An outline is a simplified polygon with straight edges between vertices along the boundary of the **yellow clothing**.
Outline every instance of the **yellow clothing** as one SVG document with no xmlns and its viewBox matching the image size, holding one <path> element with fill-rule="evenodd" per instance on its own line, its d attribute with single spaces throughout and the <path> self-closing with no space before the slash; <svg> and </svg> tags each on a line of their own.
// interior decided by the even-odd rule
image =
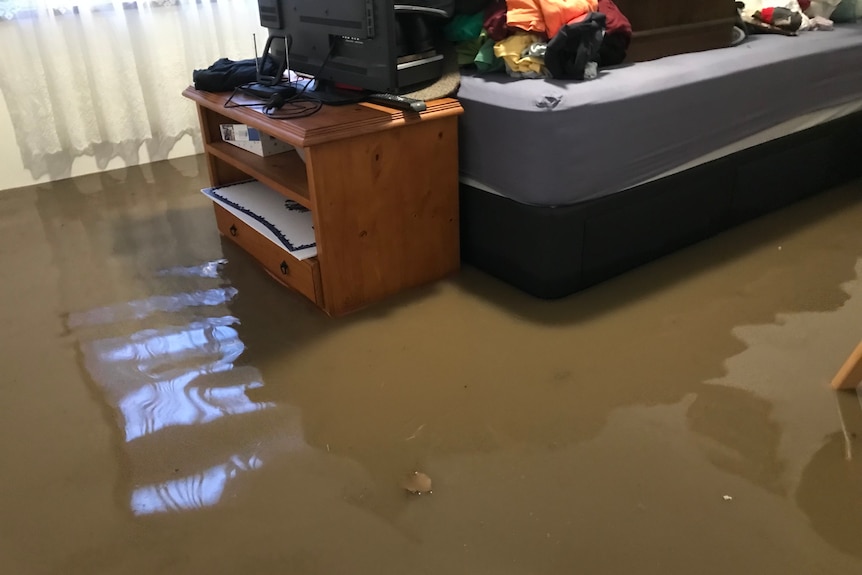
<svg viewBox="0 0 862 575">
<path fill-rule="evenodd" d="M 517 33 L 498 42 L 494 46 L 494 55 L 503 60 L 509 70 L 520 74 L 531 73 L 538 75 L 542 75 L 544 71 L 544 60 L 530 57 L 522 57 L 521 54 L 532 45 L 544 41 L 541 37 L 535 34 L 521 33 Z"/>
</svg>

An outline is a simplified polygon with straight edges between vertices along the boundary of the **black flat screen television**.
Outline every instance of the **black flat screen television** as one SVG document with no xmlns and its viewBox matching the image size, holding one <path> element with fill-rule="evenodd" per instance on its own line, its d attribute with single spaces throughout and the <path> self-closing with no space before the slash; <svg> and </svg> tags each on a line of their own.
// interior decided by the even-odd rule
<svg viewBox="0 0 862 575">
<path fill-rule="evenodd" d="M 261 23 L 276 40 L 271 43 L 270 55 L 278 61 L 285 61 L 290 70 L 317 79 L 317 96 L 337 93 L 339 89 L 350 88 L 360 91 L 400 94 L 437 80 L 442 75 L 443 55 L 437 48 L 438 31 L 453 12 L 453 0 L 410 0 L 399 4 L 389 0 L 258 0 Z"/>
</svg>

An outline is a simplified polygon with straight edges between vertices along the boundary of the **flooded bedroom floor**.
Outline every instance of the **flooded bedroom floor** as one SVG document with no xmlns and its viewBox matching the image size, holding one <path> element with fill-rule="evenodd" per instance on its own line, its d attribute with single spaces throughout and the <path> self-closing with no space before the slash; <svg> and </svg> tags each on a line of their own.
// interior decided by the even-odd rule
<svg viewBox="0 0 862 575">
<path fill-rule="evenodd" d="M 241 251 L 217 236 L 212 209 L 198 190 L 207 183 L 202 159 L 191 158 L 0 193 L 0 298 L 0 456 L 0 573 L 7 574 L 444 574 L 846 574 L 862 572 L 862 408 L 855 394 L 831 392 L 827 384 L 862 335 L 862 182 L 833 190 L 561 301 L 537 301 L 468 267 L 453 278 L 341 320 L 330 319 L 267 277 Z M 434 492 L 410 496 L 401 483 L 414 470 L 430 476 Z"/>
</svg>

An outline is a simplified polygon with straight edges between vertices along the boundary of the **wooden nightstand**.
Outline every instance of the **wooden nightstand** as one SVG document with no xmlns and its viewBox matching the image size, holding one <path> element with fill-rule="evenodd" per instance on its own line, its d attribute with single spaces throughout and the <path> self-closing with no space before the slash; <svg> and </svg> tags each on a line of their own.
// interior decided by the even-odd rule
<svg viewBox="0 0 862 575">
<path fill-rule="evenodd" d="M 208 93 L 189 88 L 182 93 L 197 104 L 212 186 L 219 186 L 254 179 L 311 210 L 318 256 L 300 261 L 261 235 L 224 207 L 215 205 L 218 230 L 258 260 L 272 277 L 308 298 L 332 316 L 345 314 L 407 289 L 437 280 L 457 271 L 460 265 L 458 201 L 458 153 L 457 116 L 463 111 L 456 99 L 431 101 L 422 114 L 406 113 L 368 103 L 335 107 L 324 106 L 318 113 L 303 119 L 275 120 L 253 107 L 224 108 L 229 94 Z M 243 123 L 303 151 L 305 162 L 296 151 L 262 157 L 222 141 L 219 126 L 226 123 Z"/>
</svg>

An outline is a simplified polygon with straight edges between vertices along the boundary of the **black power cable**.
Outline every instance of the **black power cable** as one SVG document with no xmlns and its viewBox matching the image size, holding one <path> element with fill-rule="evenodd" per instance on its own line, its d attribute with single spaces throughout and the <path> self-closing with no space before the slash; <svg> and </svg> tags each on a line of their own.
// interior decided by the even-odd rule
<svg viewBox="0 0 862 575">
<path fill-rule="evenodd" d="M 323 105 L 322 101 L 312 95 L 306 95 L 306 91 L 311 81 L 319 81 L 319 76 L 323 72 L 333 53 L 335 45 L 333 43 L 316 73 L 311 77 L 315 80 L 306 80 L 301 89 L 291 96 L 285 97 L 277 92 L 266 101 L 259 100 L 253 103 L 233 103 L 234 97 L 240 93 L 257 98 L 259 96 L 243 91 L 248 85 L 240 86 L 234 90 L 224 105 L 225 108 L 262 106 L 263 113 L 273 119 L 295 119 L 307 117 L 319 112 Z M 283 82 L 279 85 L 290 85 L 290 82 Z"/>
</svg>

